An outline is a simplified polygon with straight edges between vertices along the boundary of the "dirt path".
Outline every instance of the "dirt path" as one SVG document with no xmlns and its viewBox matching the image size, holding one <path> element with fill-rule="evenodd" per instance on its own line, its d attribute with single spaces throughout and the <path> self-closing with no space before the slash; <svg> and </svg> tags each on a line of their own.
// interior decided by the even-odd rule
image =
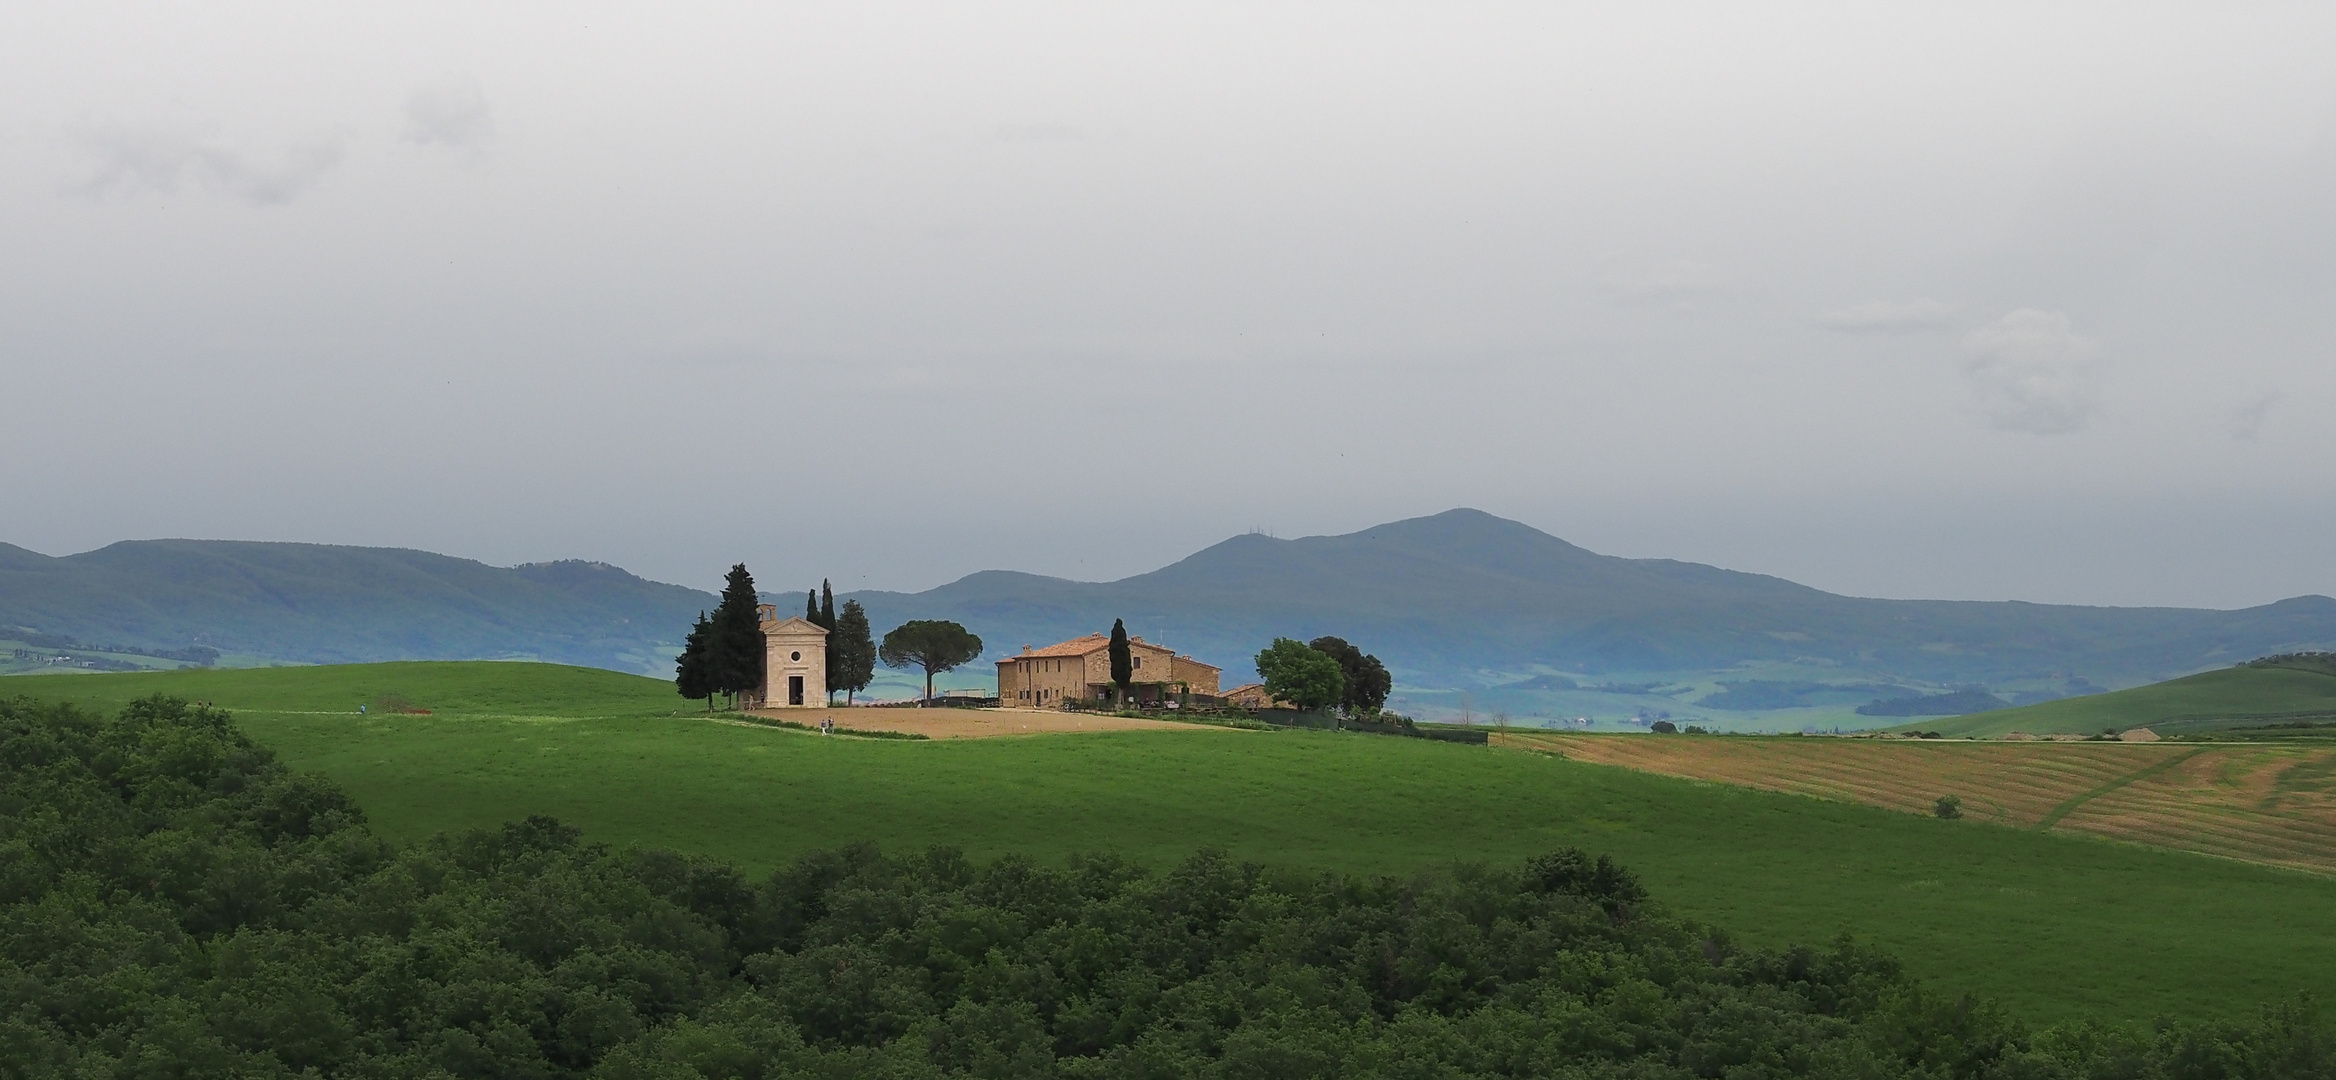
<svg viewBox="0 0 2336 1080">
<path fill-rule="evenodd" d="M 839 708 L 835 709 L 770 709 L 753 711 L 750 715 L 816 726 L 822 718 L 832 718 L 840 728 L 923 734 L 932 739 L 970 738 L 1125 730 L 1163 730 L 1197 732 L 1230 730 L 1207 725 L 1050 710 L 992 709 Z"/>
</svg>

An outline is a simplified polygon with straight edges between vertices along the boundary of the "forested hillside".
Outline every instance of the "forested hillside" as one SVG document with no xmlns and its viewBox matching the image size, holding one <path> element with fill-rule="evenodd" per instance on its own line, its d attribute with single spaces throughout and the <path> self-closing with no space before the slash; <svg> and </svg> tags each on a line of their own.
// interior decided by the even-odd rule
<svg viewBox="0 0 2336 1080">
<path fill-rule="evenodd" d="M 1834 1077 L 1838 1078 L 2319 1077 L 2336 1067 L 2336 1039 L 2302 1006 L 2273 1006 L 2257 1021 L 2031 1029 L 1989 1004 L 1928 994 L 1885 957 L 1848 943 L 1770 952 L 1732 946 L 1726 932 L 1677 919 L 1608 860 L 1564 850 L 1518 865 L 1384 879 L 1278 875 L 1204 852 L 1160 873 L 1100 853 L 1052 867 L 1013 856 L 978 865 L 947 849 L 896 858 L 863 847 L 812 855 L 758 882 L 725 865 L 651 850 L 610 850 L 545 817 L 396 848 L 372 835 L 359 808 L 327 781 L 288 773 L 216 711 L 150 698 L 106 719 L 20 700 L 0 703 L 0 1067 L 10 1077 L 1128 1077 Z"/>
</svg>

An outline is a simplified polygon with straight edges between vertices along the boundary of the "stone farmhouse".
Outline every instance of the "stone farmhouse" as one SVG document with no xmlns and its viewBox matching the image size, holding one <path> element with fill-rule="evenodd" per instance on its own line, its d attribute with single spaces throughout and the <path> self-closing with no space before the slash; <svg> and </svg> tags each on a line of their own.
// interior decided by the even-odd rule
<svg viewBox="0 0 2336 1080">
<path fill-rule="evenodd" d="M 827 704 L 826 671 L 827 629 L 798 616 L 780 619 L 775 605 L 758 605 L 761 630 L 766 644 L 765 682 L 755 695 L 753 707 L 777 708 L 792 707 L 822 707 Z"/>
<path fill-rule="evenodd" d="M 1094 634 L 1041 648 L 1023 647 L 1021 654 L 997 661 L 1000 704 L 1009 707 L 1061 707 L 1070 700 L 1106 698 L 1116 691 L 1111 679 L 1108 635 Z M 1137 637 L 1129 639 L 1132 666 L 1131 695 L 1138 702 L 1160 704 L 1187 694 L 1214 697 L 1218 692 L 1220 669 Z"/>
<path fill-rule="evenodd" d="M 1225 691 L 1220 696 L 1224 704 L 1250 709 L 1293 708 L 1269 693 L 1261 683 L 1251 683 Z"/>
</svg>

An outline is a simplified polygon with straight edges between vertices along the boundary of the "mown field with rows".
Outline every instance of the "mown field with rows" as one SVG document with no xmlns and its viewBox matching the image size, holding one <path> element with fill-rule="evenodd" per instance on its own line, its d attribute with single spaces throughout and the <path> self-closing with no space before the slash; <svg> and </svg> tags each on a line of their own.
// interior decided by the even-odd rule
<svg viewBox="0 0 2336 1080">
<path fill-rule="evenodd" d="M 1776 737 L 1632 736 L 1521 733 L 1494 736 L 1504 745 L 1666 775 L 1842 800 L 1913 813 L 1928 813 L 1939 796 L 1956 795 L 1967 818 L 2023 828 L 2075 832 L 2317 871 L 2336 871 L 2336 746 L 2085 742 L 1977 742 Z"/>
</svg>

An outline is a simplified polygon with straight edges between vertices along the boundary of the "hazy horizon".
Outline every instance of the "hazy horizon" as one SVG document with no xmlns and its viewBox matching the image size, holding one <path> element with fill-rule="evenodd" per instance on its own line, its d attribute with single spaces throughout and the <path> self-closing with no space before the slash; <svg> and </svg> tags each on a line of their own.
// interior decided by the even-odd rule
<svg viewBox="0 0 2336 1080">
<path fill-rule="evenodd" d="M 1305 536 L 1291 537 L 1274 536 L 1262 529 L 1254 529 L 1246 533 L 1225 537 L 1162 563 L 1158 566 L 1149 567 L 1108 578 L 1083 578 L 1062 574 L 1031 570 L 1011 571 L 1011 568 L 997 567 L 986 567 L 930 584 L 904 588 L 898 588 L 870 585 L 845 585 L 837 582 L 837 591 L 842 592 L 870 590 L 904 594 L 914 594 L 936 587 L 952 583 L 972 574 L 985 572 L 1005 570 L 1012 572 L 1030 573 L 1048 577 L 1093 584 L 1106 583 L 1144 574 L 1162 568 L 1208 547 L 1252 534 L 1265 535 L 1272 539 L 1299 540 L 1315 537 L 1342 535 L 1338 534 L 1309 534 Z M 786 595 L 801 591 L 798 584 L 784 581 L 774 582 L 768 579 L 768 573 L 757 572 L 758 590 L 766 597 Z M 680 584 L 718 595 L 723 585 L 716 574 L 714 580 L 705 584 L 672 581 L 641 572 L 633 568 L 619 565 L 619 568 L 643 578 L 668 584 Z M 1897 599 L 1916 600 L 1939 599 L 1990 599 L 1986 598 L 1949 598 L 1910 596 L 1898 597 L 1851 593 L 1840 595 L 1861 596 L 1871 599 Z M 518 563 L 498 564 L 488 563 L 507 569 L 532 562 L 539 563 L 558 561 L 564 558 L 576 558 L 570 556 L 533 560 L 524 560 Z M 232 539 L 242 543 L 242 538 L 214 538 L 158 537 L 151 540 L 183 540 Z M 1755 567 L 1721 567 L 1727 570 L 1758 574 L 1767 573 Z M 2170 606 L 2197 606 L 2193 605 L 2096 605 L 2101 606 L 2161 607 Z M 1667 559 L 1671 557 L 1659 555 L 1641 556 L 1620 556 L 1626 558 Z M 460 558 L 472 558 L 457 552 L 432 552 L 437 554 Z M 87 553 L 83 552 L 54 553 L 43 552 L 41 554 L 55 556 Z M 378 547 L 374 545 L 338 545 L 356 547 Z M 2233 605 L 2233 607 L 2253 607 L 2259 604 Z M 1476 508 L 1457 507 L 1452 510 L 1467 510 Z M 1597 552 L 1592 549 L 1595 554 L 1606 555 L 1613 554 L 1608 552 Z M 1396 524 L 1392 522 L 1372 523 L 1377 525 Z M 2322 594 L 2295 594 L 2299 596 L 2326 595 Z M 2019 596 L 1999 599 L 2020 600 Z M 2292 599 L 2296 597 L 2279 597 L 2274 600 Z M 1368 526 L 1363 529 L 1347 531 L 1356 532 L 1368 530 Z M 605 560 L 584 560 L 586 561 L 605 562 Z M 285 541 L 262 541 L 257 542 L 283 542 Z M 486 562 L 475 558 L 473 561 Z M 813 583 L 801 583 L 807 586 Z M 1804 585 L 1808 582 L 1796 582 Z"/>
<path fill-rule="evenodd" d="M 2336 589 L 2336 474 L 2336 11 L 2323 5 L 1769 6 L 868 4 L 849 8 L 410 5 L 371 12 L 252 2 L 173 10 L 100 2 L 0 12 L 0 386 L 0 540 L 55 555 L 159 535 L 413 547 L 499 564 L 581 557 L 703 589 L 741 560 L 774 592 L 801 581 L 915 592 L 985 568 L 1103 581 L 1148 571 L 1253 527 L 1284 537 L 1340 533 L 1469 505 L 1606 554 L 1691 560 L 1862 596 L 2232 608 Z"/>
</svg>

